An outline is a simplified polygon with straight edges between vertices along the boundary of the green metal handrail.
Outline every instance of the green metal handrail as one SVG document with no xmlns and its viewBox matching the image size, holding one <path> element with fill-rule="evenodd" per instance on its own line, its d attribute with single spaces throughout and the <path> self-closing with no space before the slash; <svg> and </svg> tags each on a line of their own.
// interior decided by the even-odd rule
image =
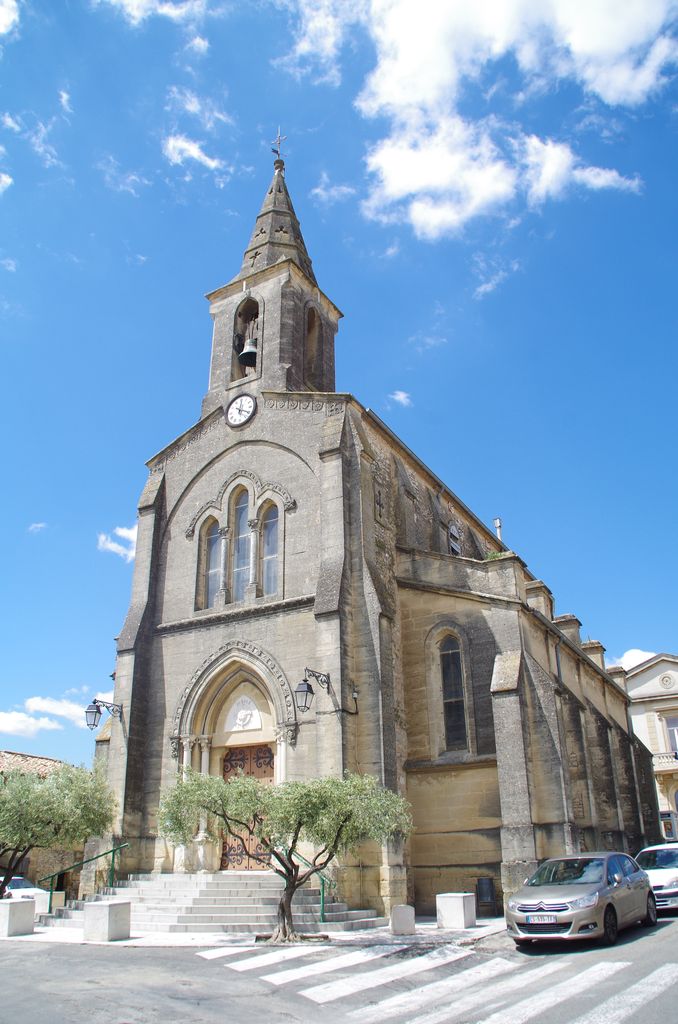
<svg viewBox="0 0 678 1024">
<path fill-rule="evenodd" d="M 325 884 L 327 883 L 330 888 L 336 888 L 336 881 L 329 876 L 324 875 L 321 871 L 317 871 L 316 873 L 320 879 L 321 898 L 320 915 L 320 923 L 325 923 Z M 309 867 L 313 867 L 313 864 L 296 851 L 292 855 Z M 286 850 L 287 855 L 290 856 L 290 851 Z"/>
<path fill-rule="evenodd" d="M 39 879 L 36 884 L 50 880 L 50 893 L 48 907 L 48 913 L 51 913 L 52 907 L 52 900 L 54 889 L 54 879 L 66 872 L 111 854 L 111 862 L 109 872 L 109 887 L 113 887 L 115 868 L 115 856 L 117 852 L 129 846 L 129 843 L 125 843 L 92 857 L 70 865 L 52 874 Z"/>
</svg>

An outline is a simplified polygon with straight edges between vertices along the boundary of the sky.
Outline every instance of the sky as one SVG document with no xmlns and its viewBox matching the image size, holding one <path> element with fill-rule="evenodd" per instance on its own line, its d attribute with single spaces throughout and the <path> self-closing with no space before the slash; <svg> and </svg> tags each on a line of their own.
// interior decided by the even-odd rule
<svg viewBox="0 0 678 1024">
<path fill-rule="evenodd" d="M 204 295 L 235 275 L 272 173 L 271 143 L 281 126 L 288 184 L 320 286 L 344 313 L 337 341 L 337 386 L 374 410 L 485 523 L 501 516 L 504 540 L 554 592 L 557 614 L 575 613 L 584 637 L 602 641 L 610 663 L 678 650 L 676 631 L 676 294 L 678 4 L 669 0 L 446 0 L 60 0 L 0 0 L 0 333 L 3 457 L 0 701 L 0 747 L 90 764 L 95 743 L 81 712 L 94 694 L 111 694 L 116 638 L 127 610 L 134 557 L 136 506 L 150 457 L 198 420 L 209 368 L 211 324 Z"/>
</svg>

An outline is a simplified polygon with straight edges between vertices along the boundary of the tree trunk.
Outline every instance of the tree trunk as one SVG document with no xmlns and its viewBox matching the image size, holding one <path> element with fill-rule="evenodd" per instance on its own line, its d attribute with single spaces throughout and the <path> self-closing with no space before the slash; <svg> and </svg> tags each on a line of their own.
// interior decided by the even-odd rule
<svg viewBox="0 0 678 1024">
<path fill-rule="evenodd" d="M 299 937 L 294 929 L 291 905 L 293 897 L 296 891 L 296 886 L 292 880 L 286 880 L 286 884 L 277 909 L 277 923 L 270 941 L 274 943 L 291 942 L 298 941 Z"/>
</svg>

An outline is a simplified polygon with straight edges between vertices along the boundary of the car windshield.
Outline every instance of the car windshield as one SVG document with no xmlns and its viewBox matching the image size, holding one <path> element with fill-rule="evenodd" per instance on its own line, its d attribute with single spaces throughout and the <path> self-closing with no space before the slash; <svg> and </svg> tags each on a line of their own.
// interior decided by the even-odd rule
<svg viewBox="0 0 678 1024">
<path fill-rule="evenodd" d="M 532 877 L 528 880 L 527 885 L 532 886 L 582 884 L 598 884 L 602 882 L 604 875 L 604 860 L 600 858 L 570 858 L 550 860 L 542 864 Z"/>
<path fill-rule="evenodd" d="M 13 877 L 7 888 L 13 889 L 34 888 L 33 884 L 25 878 L 21 877 Z"/>
<path fill-rule="evenodd" d="M 639 866 L 645 870 L 650 869 L 658 869 L 665 868 L 678 869 L 678 848 L 673 849 L 650 849 L 640 852 L 636 859 Z"/>
</svg>

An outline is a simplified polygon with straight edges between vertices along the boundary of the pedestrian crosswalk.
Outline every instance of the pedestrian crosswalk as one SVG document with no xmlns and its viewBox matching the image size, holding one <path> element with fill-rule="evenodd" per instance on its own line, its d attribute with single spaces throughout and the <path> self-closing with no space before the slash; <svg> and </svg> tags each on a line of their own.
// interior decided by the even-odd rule
<svg viewBox="0 0 678 1024">
<path fill-rule="evenodd" d="M 666 963 L 645 975 L 627 960 L 590 956 L 578 963 L 566 955 L 526 960 L 514 953 L 486 955 L 452 944 L 428 947 L 388 944 L 345 949 L 326 944 L 275 948 L 234 946 L 201 951 L 197 955 L 229 971 L 247 973 L 262 982 L 299 999 L 307 1008 L 304 1018 L 312 1019 L 312 1005 L 340 1011 L 340 1019 L 355 1024 L 541 1024 L 552 1019 L 567 1024 L 633 1024 L 638 1012 L 663 996 L 678 982 L 678 963 Z"/>
</svg>

